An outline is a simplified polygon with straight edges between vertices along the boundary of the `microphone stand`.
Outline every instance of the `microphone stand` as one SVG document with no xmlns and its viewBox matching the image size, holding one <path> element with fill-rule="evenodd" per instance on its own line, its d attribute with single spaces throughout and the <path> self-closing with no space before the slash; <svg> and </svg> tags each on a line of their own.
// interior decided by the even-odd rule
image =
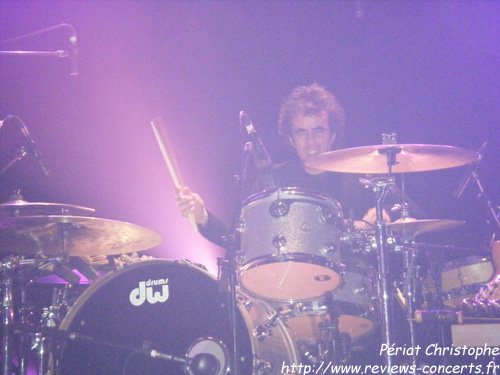
<svg viewBox="0 0 500 375">
<path fill-rule="evenodd" d="M 238 186 L 238 204 L 235 211 L 231 227 L 231 234 L 224 239 L 225 245 L 225 261 L 218 260 L 221 267 L 221 272 L 219 282 L 219 291 L 227 294 L 228 308 L 232 333 L 233 345 L 230 357 L 230 369 L 232 375 L 239 375 L 239 352 L 237 332 L 237 277 L 239 244 L 238 231 L 239 220 L 241 213 L 245 182 L 247 181 L 247 172 L 249 160 L 252 148 L 251 142 L 247 142 L 244 147 L 241 160 L 242 160 L 240 174 L 235 176 Z"/>
<path fill-rule="evenodd" d="M 71 25 L 66 23 L 62 23 L 23 35 L 4 40 L 0 40 L 0 44 L 3 44 L 17 41 L 46 33 L 63 28 L 69 28 L 71 33 L 70 40 L 71 46 L 70 50 L 41 51 L 7 50 L 0 51 L 0 55 L 13 56 L 34 56 L 49 57 L 68 58 L 74 62 L 71 68 L 71 75 L 78 75 L 76 68 L 76 33 L 74 27 Z"/>
<path fill-rule="evenodd" d="M 212 354 L 206 353 L 199 353 L 191 358 L 187 356 L 181 357 L 158 351 L 154 349 L 150 349 L 145 347 L 139 348 L 113 343 L 75 332 L 67 331 L 56 328 L 46 327 L 38 328 L 27 324 L 19 323 L 12 324 L 12 329 L 21 332 L 34 333 L 41 336 L 59 340 L 81 343 L 85 343 L 97 346 L 102 346 L 127 351 L 134 353 L 141 353 L 151 358 L 164 360 L 181 365 L 185 368 L 194 367 L 190 370 L 196 375 L 213 375 L 213 369 L 218 367 L 217 360 Z M 45 374 L 45 367 L 43 372 L 39 371 L 40 374 Z M 9 371 L 8 375 L 12 375 Z"/>
<path fill-rule="evenodd" d="M 16 152 L 3 168 L 0 171 L 0 176 L 2 175 L 9 169 L 17 162 L 19 161 L 27 155 L 28 151 L 25 147 L 20 147 Z"/>
<path fill-rule="evenodd" d="M 471 178 L 477 185 L 480 192 L 478 196 L 482 199 L 488 211 L 490 216 L 493 220 L 494 225 L 495 224 L 496 228 L 495 230 L 496 234 L 500 236 L 500 222 L 499 213 L 497 212 L 498 208 L 497 206 L 496 208 L 486 194 L 482 184 L 476 172 L 477 171 L 471 171 Z"/>
<path fill-rule="evenodd" d="M 38 56 L 51 57 L 66 58 L 70 57 L 70 55 L 68 51 L 62 50 L 57 50 L 55 51 L 0 51 L 0 55 L 21 56 Z"/>
</svg>

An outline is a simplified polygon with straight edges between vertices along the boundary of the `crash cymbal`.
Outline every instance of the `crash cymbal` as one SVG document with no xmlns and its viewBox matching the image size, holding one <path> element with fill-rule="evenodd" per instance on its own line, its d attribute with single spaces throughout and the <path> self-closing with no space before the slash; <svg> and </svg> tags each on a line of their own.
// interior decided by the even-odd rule
<svg viewBox="0 0 500 375">
<path fill-rule="evenodd" d="M 450 146 L 412 144 L 387 144 L 336 150 L 313 156 L 303 162 L 309 167 L 320 170 L 346 173 L 369 174 L 386 174 L 390 171 L 387 162 L 387 153 L 394 152 L 397 165 L 392 165 L 392 173 L 402 173 L 427 171 L 458 167 L 474 162 L 478 157 L 477 152 Z"/>
<path fill-rule="evenodd" d="M 5 252 L 15 253 L 25 255 L 53 255 L 66 254 L 70 256 L 114 255 L 141 251 L 149 249 L 159 244 L 162 239 L 156 232 L 134 224 L 123 222 L 91 217 L 71 216 L 24 216 L 4 219 L 0 221 L 0 249 Z"/>
<path fill-rule="evenodd" d="M 10 201 L 0 204 L 0 217 L 34 216 L 47 215 L 87 215 L 94 212 L 95 210 L 91 208 L 80 206 L 65 204 L 37 202 L 30 202 L 22 200 L 13 200 L 15 201 Z"/>
<path fill-rule="evenodd" d="M 420 220 L 412 218 L 407 217 L 405 218 L 401 218 L 391 223 L 387 223 L 387 227 L 393 231 L 402 233 L 409 237 L 415 237 L 423 233 L 448 229 L 454 228 L 462 225 L 465 223 L 464 221 L 441 219 L 426 219 Z"/>
</svg>

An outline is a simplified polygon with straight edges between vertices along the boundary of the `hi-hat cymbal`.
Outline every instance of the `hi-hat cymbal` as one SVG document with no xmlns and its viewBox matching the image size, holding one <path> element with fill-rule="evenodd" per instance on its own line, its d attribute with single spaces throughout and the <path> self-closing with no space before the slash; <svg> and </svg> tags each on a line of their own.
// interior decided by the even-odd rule
<svg viewBox="0 0 500 375">
<path fill-rule="evenodd" d="M 474 162 L 479 158 L 477 152 L 451 146 L 411 144 L 389 144 L 387 145 L 378 145 L 336 150 L 313 156 L 304 161 L 308 167 L 319 170 L 348 173 L 367 174 L 385 174 L 389 173 L 387 154 L 392 152 L 395 156 L 396 164 L 392 166 L 392 173 L 402 173 L 427 171 L 458 167 Z"/>
<path fill-rule="evenodd" d="M 26 255 L 56 255 L 65 254 L 72 256 L 112 255 L 136 252 L 149 249 L 159 244 L 162 239 L 156 232 L 130 223 L 91 217 L 73 216 L 54 216 L 25 216 L 9 218 L 0 221 L 0 247 L 2 251 Z"/>
<path fill-rule="evenodd" d="M 400 232 L 409 237 L 413 238 L 423 233 L 434 231 L 444 230 L 454 228 L 465 224 L 465 222 L 457 220 L 437 219 L 426 219 L 420 220 L 412 218 L 407 217 L 405 218 L 401 218 L 391 223 L 387 223 L 387 227 L 393 231 Z"/>
<path fill-rule="evenodd" d="M 92 208 L 67 204 L 36 202 L 30 202 L 22 200 L 13 200 L 0 204 L 0 217 L 32 216 L 47 215 L 87 215 L 96 211 Z"/>
</svg>

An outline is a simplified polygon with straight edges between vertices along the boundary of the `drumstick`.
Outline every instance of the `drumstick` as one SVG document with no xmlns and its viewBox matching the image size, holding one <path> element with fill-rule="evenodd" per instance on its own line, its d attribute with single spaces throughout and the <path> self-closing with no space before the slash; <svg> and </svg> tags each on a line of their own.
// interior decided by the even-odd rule
<svg viewBox="0 0 500 375">
<path fill-rule="evenodd" d="M 169 138 L 166 129 L 165 125 L 161 116 L 159 116 L 151 121 L 152 128 L 162 154 L 167 165 L 169 171 L 174 183 L 175 187 L 179 189 L 179 193 L 182 198 L 182 192 L 181 187 L 183 186 L 181 178 L 176 166 L 175 159 L 173 156 L 173 151 L 171 146 L 170 149 L 170 156 L 168 149 L 166 145 L 170 146 Z M 194 214 L 191 212 L 187 217 L 192 227 L 195 231 L 199 231 L 195 220 Z"/>
</svg>

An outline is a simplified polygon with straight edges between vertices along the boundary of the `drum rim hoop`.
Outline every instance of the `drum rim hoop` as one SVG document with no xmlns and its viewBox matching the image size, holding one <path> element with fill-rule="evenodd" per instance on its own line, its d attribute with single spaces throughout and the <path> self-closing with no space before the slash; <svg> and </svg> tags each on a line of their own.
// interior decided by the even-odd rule
<svg viewBox="0 0 500 375">
<path fill-rule="evenodd" d="M 308 190 L 296 187 L 280 187 L 278 188 L 266 189 L 253 194 L 246 198 L 242 203 L 242 207 L 244 207 L 251 203 L 268 197 L 279 191 L 285 194 L 288 194 L 300 196 L 304 196 L 312 198 L 317 198 L 326 201 L 331 201 L 337 208 L 341 209 L 340 203 L 334 198 L 327 194 L 316 191 L 308 191 Z"/>
</svg>

